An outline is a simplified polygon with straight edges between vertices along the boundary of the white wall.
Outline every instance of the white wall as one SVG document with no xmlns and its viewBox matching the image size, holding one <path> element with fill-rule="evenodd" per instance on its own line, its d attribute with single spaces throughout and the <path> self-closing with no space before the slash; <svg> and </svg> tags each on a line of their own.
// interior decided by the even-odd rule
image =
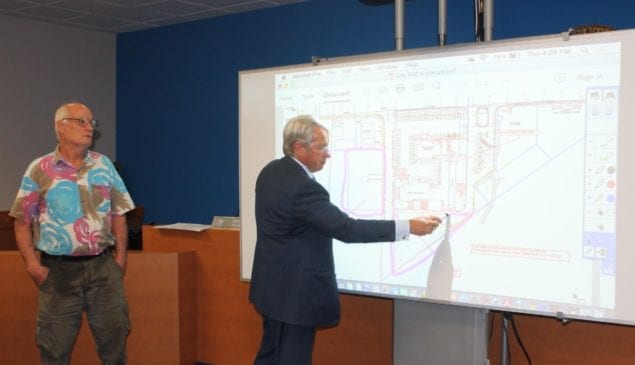
<svg viewBox="0 0 635 365">
<path fill-rule="evenodd" d="M 65 101 L 76 100 L 84 102 L 92 109 L 94 117 L 100 122 L 99 130 L 100 134 L 93 148 L 115 160 L 115 131 L 116 35 L 56 25 L 30 20 L 0 15 L 0 210 L 9 210 L 15 197 L 23 173 L 31 160 L 53 150 L 56 144 L 53 128 L 53 117 L 56 107 Z"/>
</svg>

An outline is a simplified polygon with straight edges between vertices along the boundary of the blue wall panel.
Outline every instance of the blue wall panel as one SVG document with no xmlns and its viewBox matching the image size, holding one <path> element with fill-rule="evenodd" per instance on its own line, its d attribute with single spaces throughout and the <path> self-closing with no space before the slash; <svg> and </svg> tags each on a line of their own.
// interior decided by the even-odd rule
<svg viewBox="0 0 635 365">
<path fill-rule="evenodd" d="M 122 167 L 122 174 L 137 204 L 145 206 L 146 222 L 166 223 L 181 222 L 209 223 L 213 215 L 237 215 L 238 208 L 238 71 L 243 70 L 310 62 L 312 56 L 337 57 L 394 50 L 394 9 L 392 5 L 368 6 L 354 0 L 313 0 L 307 2 L 148 30 L 123 34 L 117 37 L 117 155 Z M 499 39 L 558 33 L 576 25 L 589 24 L 608 24 L 618 29 L 635 28 L 635 3 L 630 0 L 613 0 L 602 2 L 586 0 L 499 1 L 495 2 L 495 21 L 494 38 Z M 437 41 L 437 3 L 429 0 L 406 1 L 405 49 L 435 46 Z M 467 43 L 473 40 L 473 1 L 448 0 L 448 44 Z"/>
</svg>

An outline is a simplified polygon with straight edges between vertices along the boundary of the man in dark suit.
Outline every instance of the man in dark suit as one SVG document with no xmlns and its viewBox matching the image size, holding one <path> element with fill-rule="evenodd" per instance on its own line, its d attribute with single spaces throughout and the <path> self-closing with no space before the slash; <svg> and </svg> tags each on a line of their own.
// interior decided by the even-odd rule
<svg viewBox="0 0 635 365">
<path fill-rule="evenodd" d="M 313 177 L 314 172 L 321 170 L 329 157 L 327 129 L 308 116 L 298 116 L 288 122 L 283 132 L 283 148 L 285 157 L 271 162 L 261 171 L 256 184 L 256 207 L 257 239 L 249 298 L 263 318 L 263 339 L 253 365 L 309 365 L 311 360 L 316 328 L 337 325 L 340 317 L 339 294 L 336 282 L 332 246 L 332 237 L 344 242 L 386 242 L 407 239 L 409 234 L 422 235 L 431 233 L 440 223 L 440 218 L 433 216 L 400 221 L 384 220 L 359 220 L 351 218 L 330 202 L 329 194 Z"/>
</svg>

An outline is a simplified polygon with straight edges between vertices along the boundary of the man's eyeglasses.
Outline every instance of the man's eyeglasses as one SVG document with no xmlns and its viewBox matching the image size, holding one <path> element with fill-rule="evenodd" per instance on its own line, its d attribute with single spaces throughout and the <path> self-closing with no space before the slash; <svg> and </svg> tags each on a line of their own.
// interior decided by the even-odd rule
<svg viewBox="0 0 635 365">
<path fill-rule="evenodd" d="M 77 122 L 80 126 L 85 127 L 89 125 L 90 125 L 94 128 L 97 128 L 99 124 L 98 121 L 93 119 L 91 120 L 84 118 L 63 118 L 59 120 L 61 121 L 65 120 L 69 120 Z"/>
<path fill-rule="evenodd" d="M 329 153 L 329 149 L 328 146 L 322 146 L 310 144 L 309 146 L 314 149 L 322 153 Z"/>
</svg>

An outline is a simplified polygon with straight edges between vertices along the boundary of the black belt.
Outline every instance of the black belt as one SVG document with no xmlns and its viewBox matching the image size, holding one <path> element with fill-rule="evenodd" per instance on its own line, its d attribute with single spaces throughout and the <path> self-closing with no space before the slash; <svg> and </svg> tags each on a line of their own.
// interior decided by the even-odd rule
<svg viewBox="0 0 635 365">
<path fill-rule="evenodd" d="M 52 255 L 45 252 L 41 250 L 41 257 L 44 258 L 62 261 L 67 261 L 71 262 L 91 260 L 95 258 L 100 257 L 113 251 L 114 246 L 109 246 L 103 250 L 99 253 L 95 255 L 71 256 L 73 255 Z"/>
</svg>

